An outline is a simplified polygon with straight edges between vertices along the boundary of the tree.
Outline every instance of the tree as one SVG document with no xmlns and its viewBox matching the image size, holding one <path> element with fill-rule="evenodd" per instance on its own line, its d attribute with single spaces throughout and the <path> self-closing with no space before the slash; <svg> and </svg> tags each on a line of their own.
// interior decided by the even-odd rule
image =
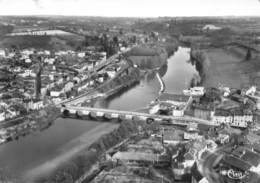
<svg viewBox="0 0 260 183">
<path fill-rule="evenodd" d="M 123 48 L 124 47 L 127 47 L 128 46 L 126 41 L 124 40 L 122 43 Z"/>
<path fill-rule="evenodd" d="M 87 47 L 90 46 L 90 36 L 85 36 L 84 45 L 85 46 Z"/>
<path fill-rule="evenodd" d="M 135 35 L 131 37 L 131 41 L 132 43 L 136 43 L 137 39 Z"/>
<path fill-rule="evenodd" d="M 252 57 L 251 50 L 249 49 L 248 48 L 246 56 L 246 60 L 250 60 Z"/>
<path fill-rule="evenodd" d="M 113 38 L 113 42 L 117 47 L 119 44 L 119 40 L 117 36 L 114 36 Z"/>
<path fill-rule="evenodd" d="M 0 35 L 4 35 L 12 32 L 14 28 L 13 26 L 9 25 L 5 26 L 7 25 L 0 25 Z"/>
<path fill-rule="evenodd" d="M 78 45 L 76 48 L 76 52 L 78 52 L 82 50 L 81 46 Z"/>
</svg>

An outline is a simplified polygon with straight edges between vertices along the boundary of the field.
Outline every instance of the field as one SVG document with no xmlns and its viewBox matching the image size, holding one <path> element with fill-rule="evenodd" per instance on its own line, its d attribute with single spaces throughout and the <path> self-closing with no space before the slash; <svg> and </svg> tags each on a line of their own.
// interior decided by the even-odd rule
<svg viewBox="0 0 260 183">
<path fill-rule="evenodd" d="M 207 57 L 207 66 L 204 70 L 206 78 L 204 78 L 203 85 L 207 87 L 215 87 L 221 85 L 227 86 L 235 88 L 240 88 L 249 86 L 255 84 L 259 85 L 260 78 L 260 74 L 257 73 L 260 67 L 260 63 L 258 61 L 258 57 L 248 61 L 244 60 L 246 52 L 242 52 L 241 50 L 229 50 L 222 48 L 216 49 L 209 49 L 205 50 Z"/>
</svg>

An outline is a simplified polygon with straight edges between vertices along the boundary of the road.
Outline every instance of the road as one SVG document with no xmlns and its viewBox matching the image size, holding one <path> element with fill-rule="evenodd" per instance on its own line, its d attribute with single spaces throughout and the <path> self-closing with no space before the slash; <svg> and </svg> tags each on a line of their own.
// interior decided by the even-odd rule
<svg viewBox="0 0 260 183">
<path fill-rule="evenodd" d="M 22 116 L 14 119 L 12 119 L 5 121 L 0 122 L 0 129 L 5 128 L 6 128 L 17 125 L 24 122 L 24 119 L 28 116 Z"/>
<path fill-rule="evenodd" d="M 198 118 L 191 117 L 187 116 L 179 117 L 170 116 L 158 115 L 154 115 L 146 113 L 136 112 L 130 111 L 126 111 L 107 109 L 96 108 L 84 107 L 72 106 L 68 106 L 64 108 L 61 109 L 63 110 L 67 109 L 70 110 L 71 113 L 75 113 L 80 111 L 97 112 L 105 114 L 114 114 L 123 115 L 127 117 L 128 116 L 130 117 L 137 116 L 149 118 L 158 119 L 171 119 L 173 124 L 176 125 L 186 125 L 190 123 L 190 122 L 194 122 L 211 126 L 215 126 L 217 125 L 211 122 L 212 121 L 205 120 Z"/>
<path fill-rule="evenodd" d="M 202 166 L 202 173 L 207 179 L 210 183 L 224 183 L 223 179 L 220 174 L 215 171 L 214 166 L 214 165 L 218 164 L 221 160 L 223 155 L 221 153 L 222 150 L 228 147 L 226 146 L 218 149 L 214 152 L 208 155 L 204 160 Z"/>
</svg>

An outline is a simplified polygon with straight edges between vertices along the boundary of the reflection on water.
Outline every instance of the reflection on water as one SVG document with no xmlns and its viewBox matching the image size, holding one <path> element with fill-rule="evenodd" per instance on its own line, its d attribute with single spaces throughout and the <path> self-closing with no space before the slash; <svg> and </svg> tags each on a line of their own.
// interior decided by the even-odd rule
<svg viewBox="0 0 260 183">
<path fill-rule="evenodd" d="M 115 96 L 113 100 L 109 99 L 98 103 L 97 107 L 116 109 L 123 110 L 133 110 L 141 108 L 146 106 L 153 100 L 157 97 L 160 89 L 160 85 L 156 77 L 156 71 L 147 74 L 143 80 L 137 85 L 120 94 Z M 166 92 L 175 93 L 182 93 L 182 90 L 189 87 L 193 77 L 198 76 L 198 74 L 194 66 L 189 63 L 190 57 L 190 49 L 188 48 L 179 47 L 175 54 L 168 59 L 167 65 L 162 66 L 158 71 L 163 80 L 166 85 Z"/>
<path fill-rule="evenodd" d="M 140 82 L 136 83 L 133 85 L 129 87 L 123 89 L 115 95 L 111 96 L 105 100 L 101 100 L 97 102 L 94 106 L 94 107 L 101 108 L 110 108 L 111 104 L 115 100 L 117 100 L 122 97 L 126 97 L 127 96 L 126 93 L 130 92 L 138 94 L 140 97 L 141 93 L 140 92 L 144 92 L 146 91 L 144 90 L 154 90 L 150 96 L 153 97 L 155 96 L 158 91 L 156 90 L 157 84 L 156 73 L 158 72 L 161 77 L 163 77 L 167 72 L 168 66 L 169 65 L 165 64 L 158 70 L 149 71 Z M 140 106 L 137 102 L 138 105 L 136 107 L 140 108 L 145 106 L 148 103 L 140 103 Z M 125 103 L 122 109 L 128 109 L 128 105 L 129 104 Z M 150 89 L 149 85 L 152 85 L 155 86 Z M 132 94 L 130 93 L 129 97 L 132 97 Z M 152 97 L 150 101 L 154 99 Z M 145 98 L 145 100 L 144 102 L 147 100 Z M 138 92 L 138 90 L 141 91 L 139 92 Z"/>
<path fill-rule="evenodd" d="M 161 67 L 158 71 L 158 72 L 161 77 L 165 76 L 165 75 L 167 72 L 168 68 L 168 64 L 167 63 Z"/>
<path fill-rule="evenodd" d="M 92 129 L 99 125 L 100 123 L 92 121 L 88 122 L 70 119 L 58 119 L 50 128 L 43 131 L 32 134 L 20 139 L 17 141 L 13 141 L 4 145 L 0 146 L 0 166 L 6 170 L 16 175 L 20 175 L 27 170 L 44 162 L 54 157 L 59 154 L 64 145 L 71 141 L 71 140 Z"/>
<path fill-rule="evenodd" d="M 147 83 L 151 82 L 151 81 L 156 79 L 156 73 L 158 72 L 161 77 L 163 77 L 167 72 L 168 67 L 167 63 L 165 64 L 161 67 L 161 68 L 157 70 L 153 70 L 148 72 L 147 73 L 144 78 L 143 80 Z"/>
</svg>

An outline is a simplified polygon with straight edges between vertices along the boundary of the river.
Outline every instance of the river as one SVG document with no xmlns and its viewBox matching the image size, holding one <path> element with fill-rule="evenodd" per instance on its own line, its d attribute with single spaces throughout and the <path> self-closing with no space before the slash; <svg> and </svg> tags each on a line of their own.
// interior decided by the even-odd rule
<svg viewBox="0 0 260 183">
<path fill-rule="evenodd" d="M 106 129 L 110 129 L 105 125 L 110 125 L 111 130 L 117 126 L 115 125 L 90 121 L 84 121 L 69 119 L 58 119 L 50 128 L 40 132 L 20 138 L 18 141 L 14 141 L 4 145 L 0 146 L 0 171 L 2 168 L 7 172 L 11 172 L 17 176 L 30 173 L 34 174 L 33 168 L 37 170 L 36 174 L 44 169 L 48 169 L 50 166 L 45 163 L 51 160 L 55 159 L 55 163 L 61 161 L 58 157 L 67 152 L 74 153 L 86 146 L 88 137 L 96 136 L 94 134 Z M 104 101 L 98 104 L 98 107 L 125 110 L 135 110 L 146 106 L 157 97 L 160 89 L 160 84 L 156 76 L 156 73 L 149 74 L 138 84 L 116 96 L 112 99 Z M 194 67 L 188 62 L 190 49 L 180 47 L 178 50 L 173 56 L 169 57 L 167 65 L 164 65 L 159 71 L 159 73 L 166 86 L 166 92 L 175 93 L 181 93 L 183 89 L 189 87 L 190 81 L 195 74 L 198 74 Z"/>
<path fill-rule="evenodd" d="M 107 123 L 100 123 L 96 121 L 85 121 L 70 119 L 62 119 L 60 118 L 55 121 L 54 125 L 47 129 L 41 132 L 37 132 L 29 135 L 25 137 L 20 137 L 19 140 L 10 142 L 6 144 L 0 146 L 0 173 L 3 172 L 9 176 L 13 177 L 19 177 L 36 168 L 45 171 L 40 166 L 48 162 L 48 169 L 55 168 L 56 164 L 51 164 L 48 160 L 54 160 L 59 163 L 62 162 L 62 159 L 56 159 L 60 156 L 64 154 L 68 154 L 65 158 L 69 158 L 68 156 L 87 146 L 86 143 L 86 136 L 96 136 L 96 138 L 103 134 L 104 129 L 108 129 L 107 125 L 111 125 L 111 130 L 118 125 Z M 30 173 L 34 175 L 34 172 Z"/>
<path fill-rule="evenodd" d="M 157 97 L 161 87 L 159 82 L 156 76 L 156 73 L 152 73 L 144 78 L 139 84 L 119 95 L 117 95 L 111 99 L 100 102 L 94 107 L 99 107 L 106 108 L 122 110 L 134 110 L 139 109 L 146 106 L 153 100 Z M 188 61 L 190 60 L 190 48 L 179 47 L 177 51 L 170 57 L 169 57 L 167 65 L 163 66 L 159 71 L 161 77 L 166 86 L 166 92 L 170 93 L 181 94 L 183 89 L 189 88 L 191 79 L 196 75 L 198 76 L 198 72 L 196 71 L 195 67 L 191 65 Z"/>
</svg>

